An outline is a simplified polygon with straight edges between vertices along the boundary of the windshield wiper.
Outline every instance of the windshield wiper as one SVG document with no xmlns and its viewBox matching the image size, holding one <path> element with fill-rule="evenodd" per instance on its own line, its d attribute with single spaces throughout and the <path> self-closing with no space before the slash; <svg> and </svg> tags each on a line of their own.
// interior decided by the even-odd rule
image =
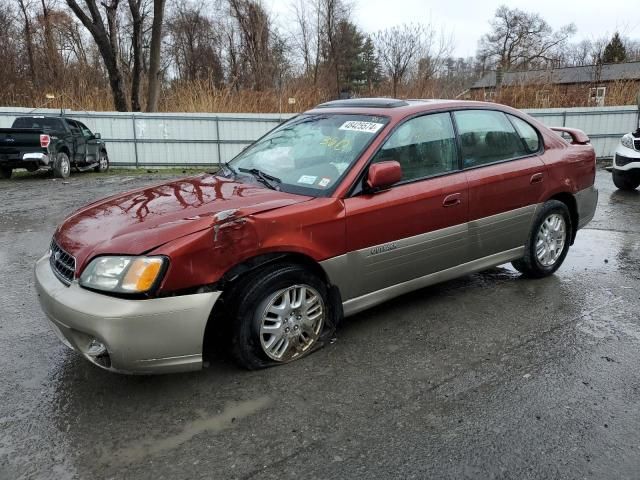
<svg viewBox="0 0 640 480">
<path fill-rule="evenodd" d="M 249 173 L 251 174 L 262 183 L 268 187 L 275 190 L 279 190 L 279 184 L 282 183 L 281 179 L 274 176 L 268 174 L 256 168 L 250 168 L 252 169 L 244 168 L 237 168 L 241 172 Z"/>
</svg>

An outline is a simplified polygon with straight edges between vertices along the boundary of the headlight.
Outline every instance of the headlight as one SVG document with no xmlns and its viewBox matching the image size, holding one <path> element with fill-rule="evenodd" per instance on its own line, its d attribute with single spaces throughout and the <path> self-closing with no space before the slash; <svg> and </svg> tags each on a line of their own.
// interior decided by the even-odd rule
<svg viewBox="0 0 640 480">
<path fill-rule="evenodd" d="M 79 280 L 81 286 L 88 288 L 116 293 L 144 293 L 149 291 L 156 283 L 163 271 L 168 260 L 162 257 L 103 256 L 93 260 L 83 272 Z"/>
<path fill-rule="evenodd" d="M 622 137 L 621 142 L 622 146 L 623 146 L 630 149 L 634 149 L 632 134 L 627 134 Z"/>
</svg>

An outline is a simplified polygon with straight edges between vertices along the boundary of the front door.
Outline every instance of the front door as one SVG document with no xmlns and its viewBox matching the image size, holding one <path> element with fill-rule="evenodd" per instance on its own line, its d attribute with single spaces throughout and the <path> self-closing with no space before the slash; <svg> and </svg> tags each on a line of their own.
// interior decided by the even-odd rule
<svg viewBox="0 0 640 480">
<path fill-rule="evenodd" d="M 99 149 L 100 145 L 89 128 L 79 121 L 75 123 L 77 123 L 82 133 L 83 137 L 85 141 L 86 154 L 85 159 L 86 163 L 91 164 L 98 162 L 99 153 Z"/>
<path fill-rule="evenodd" d="M 485 110 L 465 110 L 455 112 L 454 116 L 461 142 L 462 158 L 469 186 L 469 233 L 472 246 L 472 260 L 508 251 L 524 246 L 530 229 L 536 206 L 543 196 L 546 178 L 545 166 L 538 154 L 541 147 L 537 131 L 523 120 L 497 111 Z"/>
<path fill-rule="evenodd" d="M 348 284 L 341 288 L 344 301 L 463 263 L 468 256 L 467 245 L 467 228 L 468 196 L 466 175 L 459 168 L 454 131 L 449 113 L 437 113 L 410 119 L 397 128 L 374 157 L 371 162 L 394 160 L 399 162 L 403 170 L 402 181 L 388 190 L 377 193 L 361 193 L 345 200 L 347 246 Z"/>
</svg>

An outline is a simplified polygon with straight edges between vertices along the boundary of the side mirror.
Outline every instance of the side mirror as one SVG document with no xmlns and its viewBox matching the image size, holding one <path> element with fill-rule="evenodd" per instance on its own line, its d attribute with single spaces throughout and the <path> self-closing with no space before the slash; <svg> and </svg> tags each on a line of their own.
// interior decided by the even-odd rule
<svg viewBox="0 0 640 480">
<path fill-rule="evenodd" d="M 93 136 L 93 138 L 98 140 L 101 139 L 101 134 L 99 133 L 94 133 Z"/>
<path fill-rule="evenodd" d="M 366 181 L 366 186 L 368 190 L 374 192 L 388 188 L 402 179 L 402 170 L 400 164 L 396 161 L 384 161 L 382 162 L 372 164 L 369 168 L 368 175 Z"/>
</svg>

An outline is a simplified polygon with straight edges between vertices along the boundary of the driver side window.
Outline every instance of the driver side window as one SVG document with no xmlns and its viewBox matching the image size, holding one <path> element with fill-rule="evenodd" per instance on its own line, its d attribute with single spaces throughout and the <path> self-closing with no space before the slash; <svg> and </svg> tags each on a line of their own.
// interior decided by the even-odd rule
<svg viewBox="0 0 640 480">
<path fill-rule="evenodd" d="M 81 131 L 83 136 L 86 137 L 90 137 L 93 135 L 89 128 L 87 128 L 84 124 L 80 122 L 76 122 Z"/>
<path fill-rule="evenodd" d="M 399 126 L 387 140 L 379 152 L 375 155 L 373 162 L 394 160 L 399 162 L 402 168 L 402 181 L 408 181 L 453 171 L 458 169 L 458 163 L 455 136 L 450 114 L 446 112 L 427 115 L 411 119 Z"/>
</svg>

